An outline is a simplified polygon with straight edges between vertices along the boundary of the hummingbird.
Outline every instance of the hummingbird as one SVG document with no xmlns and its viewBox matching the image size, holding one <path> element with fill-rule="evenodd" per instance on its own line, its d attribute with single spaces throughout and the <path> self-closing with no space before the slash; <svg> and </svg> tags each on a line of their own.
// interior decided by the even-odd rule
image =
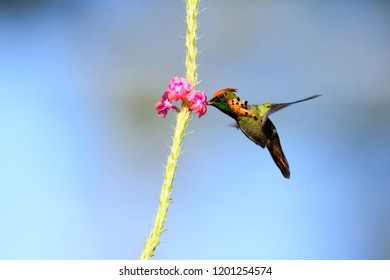
<svg viewBox="0 0 390 280">
<path fill-rule="evenodd" d="M 316 95 L 293 102 L 283 103 L 266 103 L 259 105 L 248 105 L 248 101 L 243 101 L 236 95 L 237 89 L 233 88 L 223 88 L 215 92 L 211 100 L 208 101 L 207 104 L 215 107 L 232 118 L 236 121 L 236 127 L 238 128 L 252 141 L 263 148 L 267 148 L 271 156 L 283 175 L 286 179 L 290 178 L 290 173 L 289 164 L 284 154 L 276 128 L 269 118 L 269 115 L 277 111 L 290 105 L 309 100 L 320 96 L 321 95 Z"/>
</svg>

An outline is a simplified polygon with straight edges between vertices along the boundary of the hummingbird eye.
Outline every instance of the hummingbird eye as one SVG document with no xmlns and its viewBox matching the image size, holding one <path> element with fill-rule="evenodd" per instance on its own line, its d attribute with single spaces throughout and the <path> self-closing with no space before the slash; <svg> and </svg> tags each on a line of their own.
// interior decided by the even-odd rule
<svg viewBox="0 0 390 280">
<path fill-rule="evenodd" d="M 223 93 L 219 95 L 219 98 L 222 99 L 225 97 L 225 94 Z"/>
</svg>

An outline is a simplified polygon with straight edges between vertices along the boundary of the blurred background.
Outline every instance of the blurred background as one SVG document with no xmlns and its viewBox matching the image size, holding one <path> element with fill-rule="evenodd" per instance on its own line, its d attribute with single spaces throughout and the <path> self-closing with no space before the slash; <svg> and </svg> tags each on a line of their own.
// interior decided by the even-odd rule
<svg viewBox="0 0 390 280">
<path fill-rule="evenodd" d="M 248 140 L 242 133 L 228 126 L 234 121 L 211 106 L 203 118 L 194 117 L 186 132 L 193 132 L 184 140 L 184 152 L 180 160 L 165 232 L 154 259 L 390 259 L 390 192 L 388 159 L 390 152 L 390 2 L 386 1 L 204 1 L 199 6 L 204 10 L 199 18 L 199 90 L 205 90 L 209 97 L 219 88 L 230 87 L 239 88 L 239 97 L 252 103 L 292 101 L 316 94 L 323 94 L 320 98 L 292 106 L 271 116 L 278 132 L 291 169 L 291 180 L 285 180 L 267 152 Z M 176 113 L 170 111 L 166 119 L 158 118 L 154 107 L 173 76 L 185 76 L 184 59 L 185 5 L 181 0 L 159 1 L 16 0 L 0 2 L 0 259 L 137 259 L 152 226 L 155 214 Z"/>
</svg>

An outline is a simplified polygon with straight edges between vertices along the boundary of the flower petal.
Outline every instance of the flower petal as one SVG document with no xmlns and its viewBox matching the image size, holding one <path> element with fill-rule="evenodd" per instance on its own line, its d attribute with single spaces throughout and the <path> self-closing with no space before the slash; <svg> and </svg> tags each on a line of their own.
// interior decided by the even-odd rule
<svg viewBox="0 0 390 280">
<path fill-rule="evenodd" d="M 204 115 L 207 111 L 207 97 L 205 93 L 201 91 L 193 90 L 187 96 L 187 100 L 191 102 L 190 109 L 190 110 L 195 111 L 198 113 L 198 117 L 200 117 Z"/>
<path fill-rule="evenodd" d="M 168 85 L 168 100 L 173 101 L 171 100 L 175 100 L 177 101 L 180 99 L 184 100 L 187 94 L 191 91 L 192 87 L 192 84 L 182 77 L 173 77 Z"/>
<path fill-rule="evenodd" d="M 172 104 L 169 100 L 168 97 L 169 94 L 167 90 L 163 95 L 160 101 L 157 102 L 155 106 L 156 109 L 159 117 L 163 117 L 165 118 L 168 112 L 168 110 L 174 109 L 178 112 L 180 112 L 180 109 Z"/>
</svg>

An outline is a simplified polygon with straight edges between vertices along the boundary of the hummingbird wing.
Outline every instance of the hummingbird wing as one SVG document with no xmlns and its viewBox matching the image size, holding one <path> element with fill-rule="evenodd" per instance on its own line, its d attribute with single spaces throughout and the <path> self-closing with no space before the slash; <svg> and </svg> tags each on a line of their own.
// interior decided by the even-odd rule
<svg viewBox="0 0 390 280">
<path fill-rule="evenodd" d="M 290 105 L 306 101 L 321 96 L 320 95 L 316 95 L 296 101 L 292 102 L 285 103 L 267 104 L 262 104 L 265 105 L 269 108 L 264 116 L 263 115 L 262 122 L 262 126 L 264 126 L 267 120 L 269 115 L 286 107 Z M 262 106 L 261 104 L 260 106 Z"/>
</svg>

